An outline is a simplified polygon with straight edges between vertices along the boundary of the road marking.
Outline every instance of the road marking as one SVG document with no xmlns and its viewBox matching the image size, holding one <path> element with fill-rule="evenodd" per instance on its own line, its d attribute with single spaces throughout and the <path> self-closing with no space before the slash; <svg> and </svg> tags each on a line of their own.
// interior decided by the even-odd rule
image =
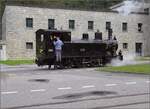
<svg viewBox="0 0 150 109">
<path fill-rule="evenodd" d="M 125 84 L 127 85 L 136 84 L 136 82 L 126 82 Z"/>
<path fill-rule="evenodd" d="M 8 74 L 8 76 L 16 76 L 16 74 Z"/>
<path fill-rule="evenodd" d="M 1 94 L 15 94 L 19 92 L 17 91 L 13 91 L 9 92 L 1 92 Z"/>
<path fill-rule="evenodd" d="M 47 90 L 45 89 L 38 89 L 34 90 L 29 90 L 32 92 L 40 92 L 41 91 L 42 92 Z"/>
<path fill-rule="evenodd" d="M 70 87 L 65 87 L 61 88 L 58 88 L 58 90 L 68 90 L 73 88 Z"/>
<path fill-rule="evenodd" d="M 118 84 L 108 84 L 104 85 L 109 87 L 110 86 L 116 86 Z"/>
<path fill-rule="evenodd" d="M 86 86 L 82 86 L 82 88 L 92 88 L 96 86 L 93 85 L 90 85 Z"/>
<path fill-rule="evenodd" d="M 146 81 L 146 83 L 150 83 L 150 81 Z"/>
</svg>

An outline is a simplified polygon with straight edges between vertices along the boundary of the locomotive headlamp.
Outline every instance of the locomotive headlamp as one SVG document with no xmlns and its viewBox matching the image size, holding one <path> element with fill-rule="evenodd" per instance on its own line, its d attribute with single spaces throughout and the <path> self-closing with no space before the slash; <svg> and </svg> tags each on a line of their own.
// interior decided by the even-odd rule
<svg viewBox="0 0 150 109">
<path fill-rule="evenodd" d="M 53 52 L 53 49 L 48 49 L 48 52 Z"/>
</svg>

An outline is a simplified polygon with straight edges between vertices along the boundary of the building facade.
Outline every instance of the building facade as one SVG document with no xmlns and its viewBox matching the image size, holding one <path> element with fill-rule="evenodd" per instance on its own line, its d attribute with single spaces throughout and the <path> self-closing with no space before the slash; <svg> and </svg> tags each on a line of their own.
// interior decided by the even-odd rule
<svg viewBox="0 0 150 109">
<path fill-rule="evenodd" d="M 139 55 L 146 56 L 150 56 L 150 23 L 149 18 L 150 20 L 150 16 L 149 14 L 139 13 L 130 14 L 126 16 L 118 13 L 116 12 L 103 12 L 89 11 L 75 10 L 57 9 L 43 8 L 35 7 L 15 6 L 7 5 L 4 12 L 2 20 L 2 36 L 6 43 L 6 55 L 7 59 L 31 59 L 35 58 L 36 45 L 35 38 L 35 32 L 39 29 L 50 29 L 67 30 L 71 30 L 72 40 L 81 40 L 82 38 L 82 34 L 87 33 L 89 34 L 89 39 L 87 40 L 93 40 L 95 32 L 98 30 L 103 33 L 103 39 L 107 39 L 108 35 L 107 28 L 110 27 L 113 29 L 113 36 L 116 36 L 117 39 L 119 44 L 119 49 L 121 49 L 122 50 L 124 54 L 129 53 L 138 53 Z"/>
</svg>

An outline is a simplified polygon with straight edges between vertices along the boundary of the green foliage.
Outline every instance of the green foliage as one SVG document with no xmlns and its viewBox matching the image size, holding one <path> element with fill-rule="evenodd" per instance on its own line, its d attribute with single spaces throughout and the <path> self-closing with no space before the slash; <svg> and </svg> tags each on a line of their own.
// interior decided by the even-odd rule
<svg viewBox="0 0 150 109">
<path fill-rule="evenodd" d="M 34 64 L 34 60 L 8 60 L 4 61 L 0 61 L 0 64 L 11 65 L 15 65 L 28 64 Z"/>
<path fill-rule="evenodd" d="M 98 70 L 102 71 L 115 72 L 121 72 L 134 73 L 149 74 L 150 74 L 150 64 L 139 64 L 137 65 L 130 65 L 124 66 L 110 67 L 99 68 Z"/>
<path fill-rule="evenodd" d="M 0 17 L 2 17 L 2 14 L 4 10 L 5 4 L 4 5 L 4 0 L 0 0 Z"/>
</svg>

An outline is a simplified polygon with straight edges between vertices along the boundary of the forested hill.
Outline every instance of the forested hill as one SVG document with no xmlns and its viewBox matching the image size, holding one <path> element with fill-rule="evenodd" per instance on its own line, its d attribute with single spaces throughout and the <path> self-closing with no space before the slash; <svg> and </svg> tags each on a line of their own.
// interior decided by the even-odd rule
<svg viewBox="0 0 150 109">
<path fill-rule="evenodd" d="M 1 2 L 1 15 L 3 12 L 5 4 L 16 5 L 31 6 L 45 7 L 56 8 L 74 9 L 89 10 L 97 10 L 106 11 L 110 8 L 107 8 L 118 3 L 122 2 L 124 0 L 0 0 Z"/>
</svg>

